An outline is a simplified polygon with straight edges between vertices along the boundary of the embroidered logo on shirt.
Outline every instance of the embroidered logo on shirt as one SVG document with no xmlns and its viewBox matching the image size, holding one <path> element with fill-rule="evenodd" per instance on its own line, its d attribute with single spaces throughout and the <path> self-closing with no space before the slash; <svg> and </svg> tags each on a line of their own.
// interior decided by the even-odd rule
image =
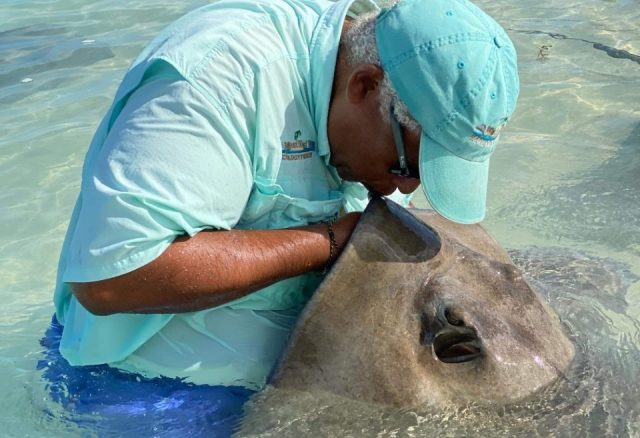
<svg viewBox="0 0 640 438">
<path fill-rule="evenodd" d="M 282 154 L 283 160 L 302 160 L 310 158 L 315 150 L 316 146 L 315 142 L 310 140 L 299 140 L 302 135 L 301 130 L 297 130 L 294 134 L 294 141 L 286 141 L 282 143 Z"/>
<path fill-rule="evenodd" d="M 478 126 L 474 129 L 473 134 L 469 137 L 471 141 L 477 144 L 488 147 L 493 146 L 498 139 L 501 131 L 505 124 L 495 127 L 483 124 Z"/>
</svg>

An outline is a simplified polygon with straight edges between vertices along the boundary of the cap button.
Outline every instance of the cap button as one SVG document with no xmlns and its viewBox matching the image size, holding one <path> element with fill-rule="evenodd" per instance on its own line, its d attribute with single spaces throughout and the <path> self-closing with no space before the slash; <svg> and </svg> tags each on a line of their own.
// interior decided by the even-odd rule
<svg viewBox="0 0 640 438">
<path fill-rule="evenodd" d="M 495 36 L 493 40 L 494 44 L 499 48 L 503 47 L 504 45 L 504 44 L 500 36 Z"/>
</svg>

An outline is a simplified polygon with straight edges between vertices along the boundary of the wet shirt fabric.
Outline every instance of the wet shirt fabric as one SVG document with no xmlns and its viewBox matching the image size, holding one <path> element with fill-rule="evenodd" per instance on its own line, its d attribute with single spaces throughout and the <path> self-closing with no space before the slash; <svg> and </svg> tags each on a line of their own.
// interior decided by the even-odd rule
<svg viewBox="0 0 640 438">
<path fill-rule="evenodd" d="M 197 383 L 239 385 L 260 388 L 278 357 L 299 312 L 321 279 L 316 273 L 287 279 L 220 307 L 186 314 L 118 314 L 99 317 L 88 312 L 73 296 L 67 283 L 94 281 L 125 274 L 155 260 L 178 235 L 194 235 L 205 229 L 275 229 L 309 224 L 335 216 L 340 211 L 362 210 L 367 203 L 367 191 L 359 184 L 342 182 L 328 162 L 327 115 L 339 40 L 344 16 L 377 9 L 373 2 L 348 0 L 337 2 L 293 0 L 223 0 L 190 13 L 168 27 L 141 54 L 124 77 L 111 108 L 97 130 L 84 162 L 81 188 L 62 250 L 54 299 L 58 320 L 65 326 L 59 350 L 72 365 L 109 364 L 133 371 L 184 378 Z"/>
</svg>

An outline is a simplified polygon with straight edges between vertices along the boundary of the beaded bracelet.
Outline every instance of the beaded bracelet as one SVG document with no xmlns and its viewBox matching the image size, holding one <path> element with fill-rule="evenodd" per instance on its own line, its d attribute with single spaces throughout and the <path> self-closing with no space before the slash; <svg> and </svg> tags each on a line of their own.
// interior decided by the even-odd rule
<svg viewBox="0 0 640 438">
<path fill-rule="evenodd" d="M 335 238 L 335 234 L 333 228 L 334 219 L 326 221 L 322 221 L 327 225 L 328 234 L 330 243 L 329 256 L 326 264 L 323 270 L 322 275 L 326 274 L 329 270 L 332 264 L 333 259 L 337 251 L 337 242 Z"/>
</svg>

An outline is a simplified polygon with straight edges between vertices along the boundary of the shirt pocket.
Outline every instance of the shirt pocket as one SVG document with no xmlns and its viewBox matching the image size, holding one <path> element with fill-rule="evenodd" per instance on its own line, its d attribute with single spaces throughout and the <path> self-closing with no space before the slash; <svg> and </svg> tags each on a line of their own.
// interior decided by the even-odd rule
<svg viewBox="0 0 640 438">
<path fill-rule="evenodd" d="M 285 193 L 280 185 L 260 178 L 256 178 L 247 205 L 237 228 L 250 229 L 279 229 L 305 225 L 318 222 L 337 215 L 342 205 L 344 196 L 341 191 L 329 191 L 329 199 L 321 200 L 312 200 L 291 196 Z"/>
</svg>

